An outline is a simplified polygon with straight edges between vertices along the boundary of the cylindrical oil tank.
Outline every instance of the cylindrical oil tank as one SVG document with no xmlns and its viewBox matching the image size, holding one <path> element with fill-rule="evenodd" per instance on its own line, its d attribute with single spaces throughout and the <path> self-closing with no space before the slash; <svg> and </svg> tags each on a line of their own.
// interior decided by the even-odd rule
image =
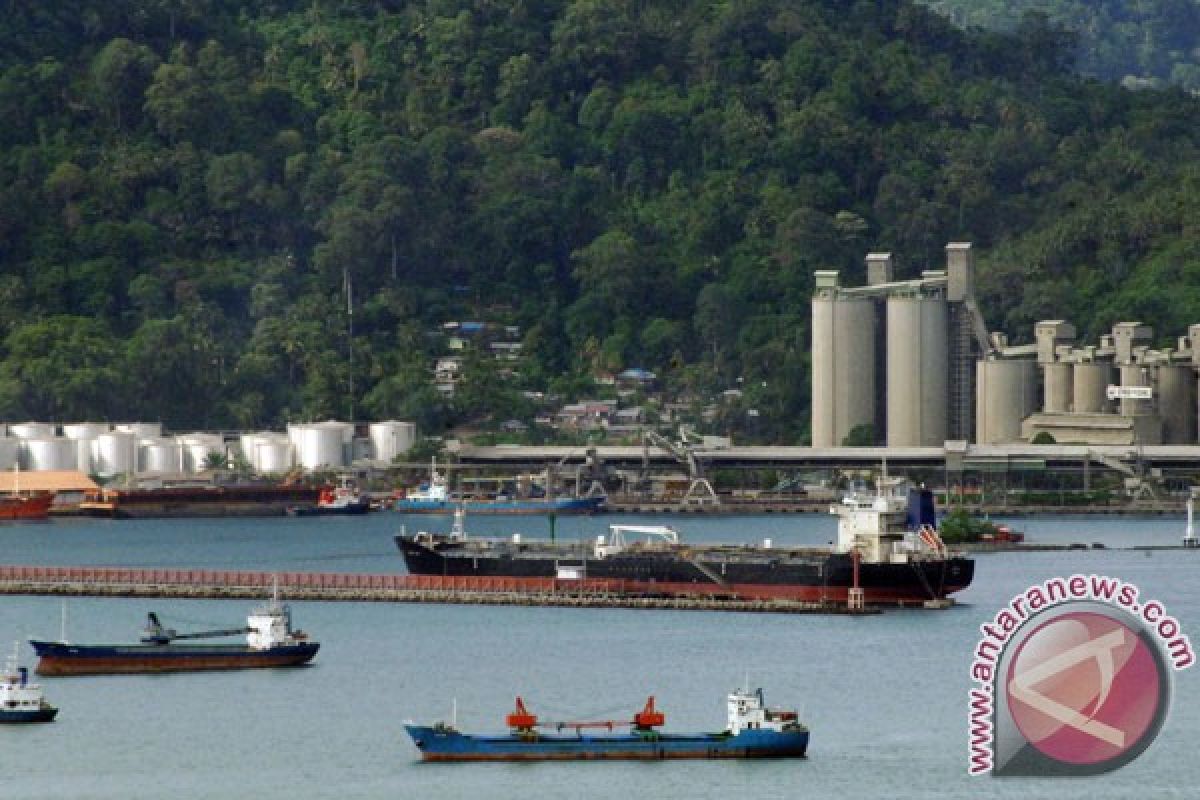
<svg viewBox="0 0 1200 800">
<path fill-rule="evenodd" d="M 5 436 L 0 438 L 0 469 L 6 470 L 10 470 L 19 465 L 19 440 Z"/>
<path fill-rule="evenodd" d="M 77 469 L 77 447 L 74 441 L 63 438 L 23 439 L 21 445 L 22 456 L 21 461 L 22 468 L 32 471 L 71 470 Z"/>
<path fill-rule="evenodd" d="M 84 422 L 82 423 L 69 423 L 62 426 L 63 434 L 65 437 L 73 440 L 91 440 L 96 438 L 100 435 L 109 431 L 111 427 L 106 423 L 100 423 Z"/>
<path fill-rule="evenodd" d="M 294 466 L 294 446 L 287 436 L 278 432 L 264 431 L 241 436 L 239 441 L 243 456 L 256 472 L 263 474 L 271 474 L 287 472 Z"/>
<path fill-rule="evenodd" d="M 161 423 L 153 422 L 131 422 L 129 423 L 121 423 L 114 426 L 114 430 L 130 433 L 134 434 L 138 440 L 153 438 L 158 438 L 162 436 L 162 427 Z"/>
<path fill-rule="evenodd" d="M 1088 362 L 1073 365 L 1072 378 L 1073 411 L 1077 413 L 1100 413 L 1108 411 L 1110 406 L 1107 397 L 1107 387 L 1113 383 L 1115 372 L 1111 364 Z"/>
<path fill-rule="evenodd" d="M 89 474 L 94 473 L 94 461 L 95 437 L 91 438 L 73 438 L 76 450 L 77 469 L 82 472 Z"/>
<path fill-rule="evenodd" d="M 1036 411 L 1036 363 L 1031 360 L 1014 360 L 981 361 L 977 363 L 976 376 L 976 441 L 980 444 L 1001 444 L 1019 441 L 1022 421 Z"/>
<path fill-rule="evenodd" d="M 191 433 L 176 437 L 182 452 L 183 471 L 194 473 L 201 472 L 209 468 L 210 461 L 214 454 L 221 457 L 225 457 L 225 446 L 223 438 L 219 435 L 207 433 Z"/>
<path fill-rule="evenodd" d="M 1073 365 L 1069 363 L 1056 362 L 1042 365 L 1043 375 L 1043 411 L 1047 413 L 1066 413 L 1071 411 L 1073 399 Z"/>
<path fill-rule="evenodd" d="M 139 471 L 143 472 L 164 473 L 177 473 L 182 471 L 182 446 L 172 438 L 153 437 L 140 440 L 138 448 L 139 462 Z"/>
<path fill-rule="evenodd" d="M 897 295 L 888 297 L 886 334 L 887 350 L 887 443 L 889 447 L 918 446 L 943 446 L 947 432 L 948 386 L 948 308 L 944 299 L 935 297 Z"/>
<path fill-rule="evenodd" d="M 348 442 L 348 432 L 353 432 L 350 425 L 334 421 L 328 421 L 298 427 L 299 441 L 296 452 L 297 463 L 309 470 L 325 467 L 341 467 L 346 465 L 346 446 Z"/>
<path fill-rule="evenodd" d="M 133 472 L 137 464 L 136 435 L 131 432 L 115 430 L 97 436 L 94 444 L 92 461 L 94 472 L 100 475 L 115 475 Z"/>
<path fill-rule="evenodd" d="M 14 423 L 9 425 L 9 434 L 20 439 L 43 439 L 47 440 L 55 437 L 56 433 L 54 425 L 50 423 L 34 422 L 26 422 L 22 423 Z"/>
<path fill-rule="evenodd" d="M 381 422 L 373 423 L 369 426 L 369 435 L 372 451 L 372 458 L 378 461 L 389 463 L 408 452 L 415 445 L 416 435 L 416 429 L 414 423 L 389 420 Z"/>
<path fill-rule="evenodd" d="M 1174 445 L 1195 444 L 1197 440 L 1197 407 L 1196 374 L 1192 367 L 1180 365 L 1163 365 L 1156 368 L 1155 376 L 1158 410 L 1163 423 L 1163 443 Z"/>
<path fill-rule="evenodd" d="M 838 447 L 855 426 L 874 425 L 876 421 L 876 346 L 877 320 L 876 301 L 870 299 L 817 296 L 812 299 L 812 441 L 813 447 Z"/>
<path fill-rule="evenodd" d="M 1134 364 L 1119 366 L 1120 383 L 1122 388 L 1147 388 L 1151 387 L 1150 367 Z M 1151 398 L 1122 398 L 1119 402 L 1119 413 L 1124 416 L 1140 416 L 1150 414 L 1154 408 Z"/>
</svg>

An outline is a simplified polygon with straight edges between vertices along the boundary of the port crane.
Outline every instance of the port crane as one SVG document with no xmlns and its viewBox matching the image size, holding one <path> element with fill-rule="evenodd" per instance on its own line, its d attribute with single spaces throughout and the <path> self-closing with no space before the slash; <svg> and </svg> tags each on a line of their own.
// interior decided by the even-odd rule
<svg viewBox="0 0 1200 800">
<path fill-rule="evenodd" d="M 674 443 L 655 431 L 648 429 L 642 429 L 643 461 L 643 469 L 647 471 L 649 462 L 649 444 L 653 444 L 671 455 L 688 470 L 689 485 L 687 491 L 681 501 L 683 505 L 693 504 L 700 505 L 720 505 L 720 499 L 710 482 L 704 474 L 703 467 L 696 454 L 698 443 L 691 440 L 701 438 L 686 428 L 680 428 L 680 441 Z"/>
</svg>

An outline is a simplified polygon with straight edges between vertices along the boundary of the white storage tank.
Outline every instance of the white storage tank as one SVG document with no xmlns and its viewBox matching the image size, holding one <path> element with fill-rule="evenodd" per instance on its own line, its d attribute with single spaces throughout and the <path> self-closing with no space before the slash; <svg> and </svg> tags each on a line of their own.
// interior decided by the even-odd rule
<svg viewBox="0 0 1200 800">
<path fill-rule="evenodd" d="M 22 468 L 32 471 L 75 470 L 78 466 L 76 445 L 74 441 L 63 438 L 56 437 L 41 439 L 24 439 L 21 444 L 22 457 L 21 464 Z"/>
<path fill-rule="evenodd" d="M 1058 363 L 1047 363 L 1042 366 L 1044 386 L 1043 411 L 1047 413 L 1068 413 L 1072 408 L 1073 368 L 1072 363 Z"/>
<path fill-rule="evenodd" d="M 369 429 L 369 434 L 372 450 L 372 458 L 386 463 L 390 463 L 400 456 L 404 455 L 414 446 L 416 439 L 416 428 L 415 423 L 389 420 L 370 424 Z"/>
<path fill-rule="evenodd" d="M 20 439 L 53 439 L 56 435 L 55 427 L 52 423 L 32 422 L 26 422 L 22 423 L 16 423 L 9 425 L 9 434 Z"/>
<path fill-rule="evenodd" d="M 182 472 L 182 446 L 172 438 L 155 437 L 141 440 L 139 444 L 139 471 L 155 473 L 177 473 Z"/>
<path fill-rule="evenodd" d="M 1104 363 L 1087 362 L 1074 365 L 1072 370 L 1073 384 L 1072 388 L 1073 402 L 1073 411 L 1077 413 L 1103 413 L 1109 411 L 1109 402 L 1107 396 L 1108 386 L 1114 382 L 1115 371 L 1112 365 Z"/>
<path fill-rule="evenodd" d="M 75 446 L 77 469 L 85 473 L 90 474 L 94 473 L 94 462 L 95 438 L 73 438 L 72 440 Z"/>
<path fill-rule="evenodd" d="M 0 438 L 0 469 L 7 470 L 11 470 L 19 464 L 19 440 L 5 436 Z"/>
<path fill-rule="evenodd" d="M 865 298 L 847 298 L 838 296 L 835 290 L 819 291 L 812 301 L 812 446 L 817 447 L 840 447 L 850 431 L 859 425 L 876 425 L 876 350 L 877 318 L 876 301 Z"/>
<path fill-rule="evenodd" d="M 1197 404 L 1196 381 L 1194 369 L 1190 366 L 1163 365 L 1157 368 L 1156 375 L 1158 408 L 1163 424 L 1163 443 L 1173 445 L 1195 444 L 1197 440 Z"/>
<path fill-rule="evenodd" d="M 889 447 L 922 446 L 943 446 L 947 435 L 948 389 L 948 305 L 943 297 L 919 295 L 892 295 L 887 298 L 886 340 L 887 344 L 887 443 Z"/>
<path fill-rule="evenodd" d="M 182 468 L 184 472 L 198 473 L 208 469 L 210 455 L 215 453 L 221 456 L 226 456 L 224 439 L 219 435 L 207 433 L 192 433 L 179 436 L 177 440 L 181 448 Z"/>
<path fill-rule="evenodd" d="M 298 464 L 309 470 L 322 468 L 346 466 L 346 451 L 352 437 L 353 428 L 348 424 L 331 420 L 297 427 L 298 442 L 296 452 L 296 457 Z"/>
<path fill-rule="evenodd" d="M 99 435 L 94 442 L 92 462 L 94 473 L 101 475 L 116 475 L 133 472 L 137 466 L 137 435 L 126 431 L 115 430 Z"/>
<path fill-rule="evenodd" d="M 65 437 L 73 440 L 94 440 L 100 435 L 109 431 L 111 427 L 106 423 L 81 422 L 83 423 L 69 423 L 62 426 L 63 434 Z"/>
<path fill-rule="evenodd" d="M 1036 363 L 1031 360 L 990 360 L 977 362 L 976 397 L 976 442 L 980 444 L 1000 444 L 1016 442 L 1020 439 L 1022 421 L 1036 411 Z"/>
<path fill-rule="evenodd" d="M 287 436 L 279 432 L 264 431 L 242 435 L 239 440 L 243 456 L 256 472 L 263 474 L 276 474 L 290 471 L 294 465 L 293 455 L 295 448 Z"/>
<path fill-rule="evenodd" d="M 133 422 L 129 423 L 121 423 L 114 426 L 114 430 L 134 434 L 138 440 L 162 437 L 162 427 L 161 423 L 151 422 Z"/>
</svg>

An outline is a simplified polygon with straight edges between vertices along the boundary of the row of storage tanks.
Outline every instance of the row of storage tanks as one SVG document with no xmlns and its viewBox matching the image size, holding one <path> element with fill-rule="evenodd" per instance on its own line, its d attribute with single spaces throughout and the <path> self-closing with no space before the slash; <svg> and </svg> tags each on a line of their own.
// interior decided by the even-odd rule
<svg viewBox="0 0 1200 800">
<path fill-rule="evenodd" d="M 38 422 L 16 423 L 0 427 L 0 451 L 0 469 L 47 470 L 75 470 L 100 475 L 135 473 L 197 473 L 209 467 L 213 454 L 232 460 L 240 455 L 260 474 L 283 474 L 299 467 L 308 470 L 345 467 L 364 459 L 387 464 L 410 450 L 416 440 L 414 423 L 395 421 L 370 423 L 367 437 L 356 437 L 353 424 L 332 420 L 318 423 L 289 425 L 287 432 L 266 431 L 240 434 L 233 438 L 219 434 L 202 432 L 165 436 L 159 423 L 135 423 L 112 425 L 105 423 L 74 423 L 61 425 L 61 436 L 55 424 Z"/>
</svg>

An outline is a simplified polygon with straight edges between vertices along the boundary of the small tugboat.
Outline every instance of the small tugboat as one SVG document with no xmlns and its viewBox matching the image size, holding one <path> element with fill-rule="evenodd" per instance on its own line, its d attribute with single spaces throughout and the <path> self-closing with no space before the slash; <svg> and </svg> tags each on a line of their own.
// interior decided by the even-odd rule
<svg viewBox="0 0 1200 800">
<path fill-rule="evenodd" d="M 78 645 L 65 642 L 30 640 L 40 660 L 35 671 L 41 675 L 125 674 L 295 666 L 309 662 L 319 650 L 319 643 L 310 641 L 304 632 L 292 629 L 290 607 L 279 601 L 277 589 L 268 603 L 252 611 L 244 628 L 181 633 L 163 626 L 154 612 L 148 613 L 148 624 L 139 644 Z M 178 640 L 226 637 L 246 635 L 246 644 L 177 643 Z"/>
<path fill-rule="evenodd" d="M 48 722 L 53 721 L 58 712 L 57 707 L 51 705 L 45 701 L 40 685 L 28 681 L 28 669 L 18 665 L 18 646 L 14 645 L 13 654 L 9 657 L 6 668 L 0 675 L 0 724 Z"/>
<path fill-rule="evenodd" d="M 540 723 L 518 696 L 515 710 L 506 717 L 509 734 L 485 735 L 465 734 L 442 722 L 429 727 L 406 723 L 406 729 L 425 761 L 635 760 L 804 757 L 809 741 L 809 729 L 799 721 L 796 711 L 766 708 L 762 690 L 751 691 L 738 689 L 727 696 L 728 726 L 721 732 L 670 734 L 656 730 L 665 724 L 665 715 L 656 709 L 653 696 L 631 721 Z M 628 733 L 615 732 L 616 727 L 629 727 Z M 555 731 L 543 733 L 538 728 Z M 584 732 L 599 729 L 598 733 Z"/>
<path fill-rule="evenodd" d="M 289 506 L 285 511 L 290 516 L 353 515 L 366 514 L 370 509 L 370 499 L 362 494 L 354 483 L 348 479 L 342 479 L 337 487 L 326 487 L 321 490 L 315 505 L 299 505 Z"/>
</svg>

